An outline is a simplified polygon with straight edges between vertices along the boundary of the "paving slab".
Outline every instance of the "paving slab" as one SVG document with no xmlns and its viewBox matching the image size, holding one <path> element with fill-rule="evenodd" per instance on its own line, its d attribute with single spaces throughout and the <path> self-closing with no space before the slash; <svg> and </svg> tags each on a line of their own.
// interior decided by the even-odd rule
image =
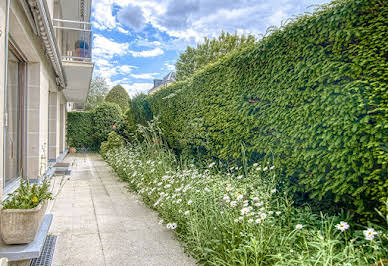
<svg viewBox="0 0 388 266">
<path fill-rule="evenodd" d="M 65 162 L 70 163 L 71 176 L 54 176 L 54 182 L 59 188 L 54 201 L 51 205 L 51 212 L 54 216 L 50 232 L 58 237 L 53 259 L 53 265 L 155 265 L 182 266 L 196 265 L 195 260 L 187 255 L 171 231 L 166 230 L 164 226 L 158 224 L 159 219 L 157 214 L 140 202 L 138 196 L 127 191 L 126 186 L 98 154 L 79 153 L 67 155 Z"/>
</svg>

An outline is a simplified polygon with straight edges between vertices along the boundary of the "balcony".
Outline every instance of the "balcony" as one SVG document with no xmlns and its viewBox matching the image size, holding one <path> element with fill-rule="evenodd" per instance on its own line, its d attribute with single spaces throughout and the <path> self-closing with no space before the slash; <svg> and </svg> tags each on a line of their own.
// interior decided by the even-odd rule
<svg viewBox="0 0 388 266">
<path fill-rule="evenodd" d="M 91 26 L 90 22 L 76 21 L 67 20 L 59 19 L 53 19 L 54 27 L 56 31 L 56 37 L 58 42 L 58 46 L 62 57 L 62 61 L 91 62 L 92 55 L 91 51 L 92 45 L 92 35 Z"/>
<path fill-rule="evenodd" d="M 90 22 L 84 21 L 61 19 L 55 18 L 53 21 L 58 47 L 61 55 L 62 63 L 65 74 L 67 85 L 64 95 L 69 102 L 73 102 L 79 105 L 83 105 L 85 103 L 88 93 L 92 76 L 94 65 L 92 61 L 92 34 Z"/>
</svg>

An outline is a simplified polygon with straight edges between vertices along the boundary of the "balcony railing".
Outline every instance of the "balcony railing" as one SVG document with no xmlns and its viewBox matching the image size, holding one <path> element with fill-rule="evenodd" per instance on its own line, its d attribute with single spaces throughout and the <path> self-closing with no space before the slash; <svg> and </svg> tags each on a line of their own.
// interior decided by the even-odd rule
<svg viewBox="0 0 388 266">
<path fill-rule="evenodd" d="M 91 26 L 90 22 L 77 21 L 58 19 L 53 19 L 54 26 L 56 33 L 56 37 L 63 61 L 74 61 L 91 62 L 92 54 L 92 35 Z"/>
</svg>

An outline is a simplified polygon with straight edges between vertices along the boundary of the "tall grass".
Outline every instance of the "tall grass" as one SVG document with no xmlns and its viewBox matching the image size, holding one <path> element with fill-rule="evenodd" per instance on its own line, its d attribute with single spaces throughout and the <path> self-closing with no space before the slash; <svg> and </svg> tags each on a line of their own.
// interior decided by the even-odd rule
<svg viewBox="0 0 388 266">
<path fill-rule="evenodd" d="M 291 198 L 281 190 L 277 178 L 277 169 L 270 163 L 263 165 L 255 165 L 251 168 L 221 167 L 216 162 L 209 162 L 201 166 L 196 166 L 188 159 L 177 160 L 174 154 L 166 148 L 162 140 L 161 133 L 156 124 L 151 123 L 148 127 L 140 127 L 145 142 L 130 144 L 109 150 L 105 155 L 105 159 L 115 170 L 122 179 L 128 182 L 130 189 L 140 194 L 146 204 L 159 212 L 163 224 L 168 228 L 176 231 L 177 236 L 182 240 L 187 251 L 201 263 L 207 265 L 388 265 L 388 249 L 387 226 L 369 224 L 365 227 L 352 222 L 351 215 L 342 213 L 332 216 L 322 213 L 318 215 L 313 213 L 309 207 L 294 207 Z"/>
</svg>

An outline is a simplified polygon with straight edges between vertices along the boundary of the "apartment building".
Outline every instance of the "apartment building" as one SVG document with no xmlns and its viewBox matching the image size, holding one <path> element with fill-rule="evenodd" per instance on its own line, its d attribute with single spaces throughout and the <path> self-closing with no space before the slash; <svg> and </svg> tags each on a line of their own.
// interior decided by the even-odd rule
<svg viewBox="0 0 388 266">
<path fill-rule="evenodd" d="M 162 79 L 154 79 L 153 82 L 154 84 L 152 88 L 148 91 L 148 95 L 151 95 L 163 88 L 164 88 L 171 84 L 175 82 L 175 76 L 176 72 L 170 72 Z"/>
<path fill-rule="evenodd" d="M 20 178 L 39 179 L 47 170 L 50 164 L 62 159 L 67 152 L 66 137 L 66 114 L 73 107 L 82 107 L 86 100 L 88 93 L 94 65 L 91 59 L 92 35 L 90 22 L 91 6 L 91 0 L 0 0 L 0 7 L 0 150 L 0 170 L 1 174 L 0 195 L 3 199 L 18 187 Z"/>
</svg>

